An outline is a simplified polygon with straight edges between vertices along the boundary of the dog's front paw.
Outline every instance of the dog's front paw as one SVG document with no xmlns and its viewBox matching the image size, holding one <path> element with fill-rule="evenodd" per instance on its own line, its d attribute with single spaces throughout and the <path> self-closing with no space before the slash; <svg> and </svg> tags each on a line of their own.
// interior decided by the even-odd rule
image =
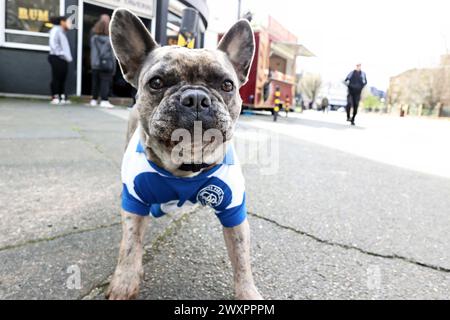
<svg viewBox="0 0 450 320">
<path fill-rule="evenodd" d="M 106 298 L 110 300 L 125 300 L 136 299 L 139 293 L 139 288 L 141 280 L 143 277 L 143 271 L 125 270 L 118 268 L 115 272 L 106 293 Z"/>
<path fill-rule="evenodd" d="M 258 291 L 255 285 L 249 285 L 239 286 L 240 285 L 236 286 L 236 299 L 239 300 L 263 300 L 263 298 Z"/>
</svg>

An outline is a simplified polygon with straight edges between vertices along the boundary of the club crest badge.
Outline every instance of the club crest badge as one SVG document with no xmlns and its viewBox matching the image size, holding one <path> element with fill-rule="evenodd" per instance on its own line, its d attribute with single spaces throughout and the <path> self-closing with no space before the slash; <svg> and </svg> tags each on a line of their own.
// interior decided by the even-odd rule
<svg viewBox="0 0 450 320">
<path fill-rule="evenodd" d="M 197 195 L 197 200 L 204 206 L 209 206 L 213 208 L 215 208 L 219 206 L 222 202 L 224 194 L 223 190 L 219 187 L 215 185 L 210 185 L 206 187 L 202 189 L 201 189 Z"/>
</svg>

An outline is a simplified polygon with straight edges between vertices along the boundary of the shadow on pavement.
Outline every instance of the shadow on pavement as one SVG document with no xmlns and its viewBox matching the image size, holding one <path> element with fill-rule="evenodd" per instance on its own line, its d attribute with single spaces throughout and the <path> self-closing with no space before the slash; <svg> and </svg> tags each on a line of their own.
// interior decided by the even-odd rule
<svg viewBox="0 0 450 320">
<path fill-rule="evenodd" d="M 360 126 L 356 123 L 356 126 L 352 127 L 349 122 L 345 122 L 345 115 L 343 115 L 343 124 L 341 124 L 325 121 L 309 119 L 299 118 L 295 118 L 291 116 L 286 118 L 284 113 L 280 113 L 277 123 L 290 124 L 294 124 L 306 126 L 316 128 L 325 128 L 335 130 L 343 130 L 352 129 L 365 130 L 365 128 Z M 244 119 L 256 118 L 260 120 L 271 122 L 272 120 L 272 115 L 266 114 L 255 113 L 251 114 L 245 114 L 240 116 Z"/>
</svg>

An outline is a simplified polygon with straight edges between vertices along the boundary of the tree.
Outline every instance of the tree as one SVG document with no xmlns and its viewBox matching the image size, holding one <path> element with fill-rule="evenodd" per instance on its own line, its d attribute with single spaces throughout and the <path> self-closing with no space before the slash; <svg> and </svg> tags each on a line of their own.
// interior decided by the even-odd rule
<svg viewBox="0 0 450 320">
<path fill-rule="evenodd" d="M 411 107 L 416 108 L 422 107 L 428 110 L 428 113 L 432 113 L 437 106 L 445 102 L 446 91 L 448 87 L 447 84 L 450 78 L 450 73 L 447 73 L 445 66 L 441 66 L 437 68 L 411 69 L 391 79 L 389 91 L 389 103 L 396 103 L 407 104 Z"/>
<path fill-rule="evenodd" d="M 442 68 L 437 68 L 435 69 L 423 69 L 417 70 L 409 80 L 407 84 L 409 90 L 408 94 L 403 97 L 404 101 L 412 105 L 425 105 L 429 110 L 433 110 L 436 105 L 440 102 L 443 94 L 444 73 Z"/>
<path fill-rule="evenodd" d="M 428 107 L 431 113 L 437 105 L 442 102 L 442 98 L 444 91 L 445 74 L 443 68 L 439 68 L 434 71 L 433 76 L 425 82 L 423 93 L 423 101 L 424 105 Z"/>
<path fill-rule="evenodd" d="M 367 96 L 363 98 L 363 105 L 365 109 L 374 110 L 378 110 L 382 105 L 382 104 L 381 100 L 377 97 L 371 94 L 368 94 Z"/>
<path fill-rule="evenodd" d="M 313 74 L 309 73 L 310 74 L 306 74 L 300 79 L 299 86 L 301 92 L 303 97 L 305 97 L 314 104 L 319 92 L 322 85 L 322 81 L 321 76 L 317 74 Z"/>
</svg>

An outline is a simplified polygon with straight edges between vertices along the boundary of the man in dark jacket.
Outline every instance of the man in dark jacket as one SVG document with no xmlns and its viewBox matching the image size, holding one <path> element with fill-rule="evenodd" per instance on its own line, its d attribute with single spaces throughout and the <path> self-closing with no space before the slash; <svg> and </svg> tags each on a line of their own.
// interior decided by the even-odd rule
<svg viewBox="0 0 450 320">
<path fill-rule="evenodd" d="M 348 94 L 346 112 L 347 110 L 347 121 L 351 121 L 351 125 L 355 125 L 355 119 L 361 97 L 361 93 L 363 89 L 367 83 L 367 78 L 365 73 L 361 69 L 361 64 L 357 64 L 355 70 L 353 71 L 346 77 L 345 82 L 348 87 Z M 350 118 L 350 109 L 353 108 L 353 114 Z"/>
</svg>

